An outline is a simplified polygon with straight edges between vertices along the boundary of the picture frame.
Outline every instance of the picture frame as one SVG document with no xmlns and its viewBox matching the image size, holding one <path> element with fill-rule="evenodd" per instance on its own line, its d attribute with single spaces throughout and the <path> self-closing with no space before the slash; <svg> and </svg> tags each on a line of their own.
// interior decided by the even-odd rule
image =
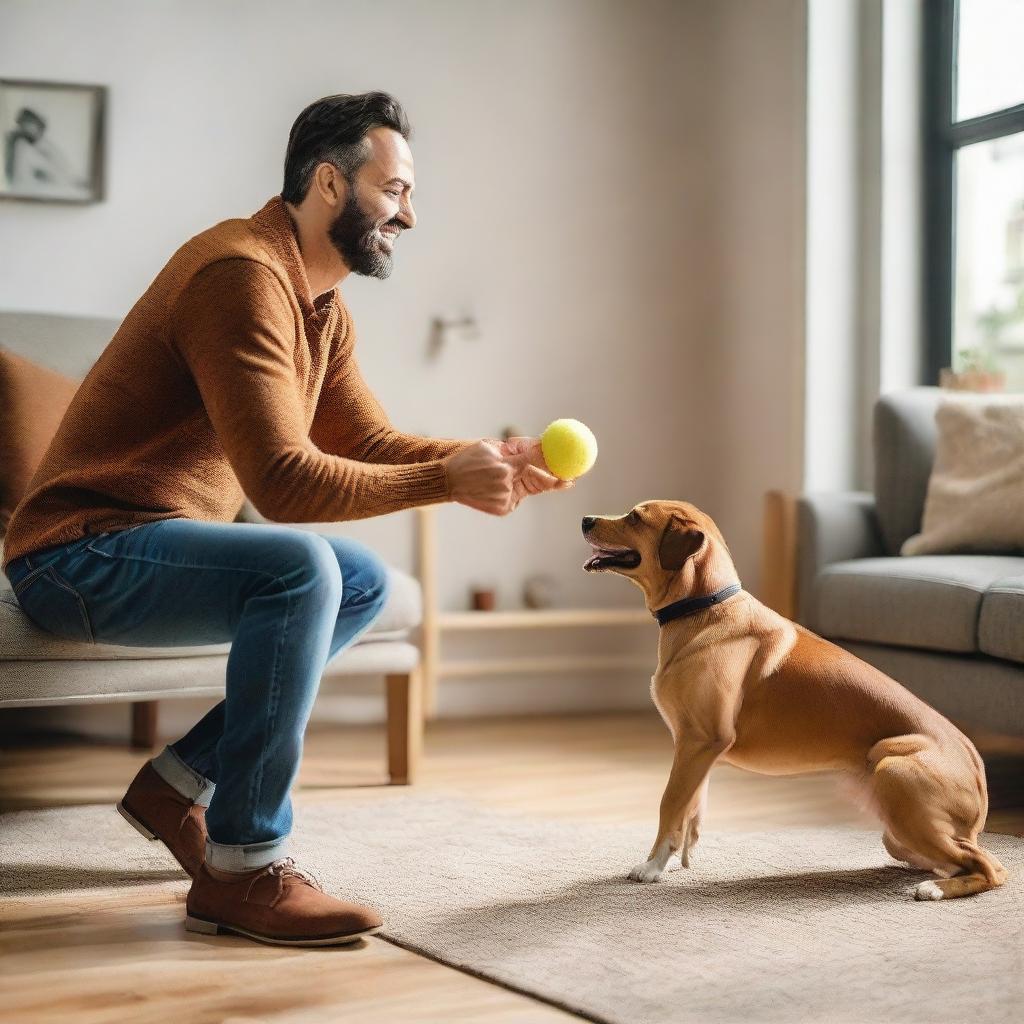
<svg viewBox="0 0 1024 1024">
<path fill-rule="evenodd" d="M 0 199 L 85 204 L 102 201 L 105 196 L 105 129 L 107 86 L 98 85 L 0 78 L 0 138 L 2 157 L 0 164 Z"/>
</svg>

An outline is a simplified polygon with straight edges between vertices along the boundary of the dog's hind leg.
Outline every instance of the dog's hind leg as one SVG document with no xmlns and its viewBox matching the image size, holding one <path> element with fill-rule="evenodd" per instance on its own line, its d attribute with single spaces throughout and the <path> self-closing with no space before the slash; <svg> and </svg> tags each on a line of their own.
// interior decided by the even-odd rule
<svg viewBox="0 0 1024 1024">
<path fill-rule="evenodd" d="M 973 895 L 1002 885 L 1008 874 L 996 858 L 977 844 L 977 835 L 983 824 L 987 803 L 983 778 L 959 772 L 948 751 L 941 750 L 926 736 L 902 736 L 879 742 L 869 754 L 872 790 L 887 826 L 886 846 L 893 855 L 934 871 L 940 879 L 920 883 L 915 890 L 917 900 L 938 900 Z"/>
<path fill-rule="evenodd" d="M 915 890 L 915 898 L 919 900 L 939 900 L 963 897 L 987 891 L 1002 885 L 1008 876 L 1006 869 L 990 852 L 963 838 L 957 838 L 950 841 L 960 859 L 961 869 L 951 877 L 920 883 Z"/>
<path fill-rule="evenodd" d="M 921 870 L 933 870 L 933 864 L 924 860 L 908 848 L 899 843 L 889 831 L 884 831 L 882 839 L 883 844 L 888 853 L 896 860 L 911 868 Z"/>
</svg>

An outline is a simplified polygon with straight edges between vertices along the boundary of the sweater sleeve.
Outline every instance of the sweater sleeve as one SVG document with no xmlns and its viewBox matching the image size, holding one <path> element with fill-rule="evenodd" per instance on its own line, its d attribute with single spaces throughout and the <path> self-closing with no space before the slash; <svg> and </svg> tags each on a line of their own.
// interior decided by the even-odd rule
<svg viewBox="0 0 1024 1024">
<path fill-rule="evenodd" d="M 355 336 L 349 311 L 343 305 L 334 357 L 328 368 L 310 435 L 321 450 L 371 463 L 396 464 L 413 464 L 445 458 L 472 445 L 473 441 L 425 437 L 401 432 L 394 428 L 383 408 L 362 377 L 355 354 Z"/>
<path fill-rule="evenodd" d="M 295 340 L 294 315 L 283 285 L 269 268 L 253 260 L 234 258 L 216 262 L 197 272 L 172 309 L 170 338 L 191 373 L 220 444 L 245 494 L 264 517 L 279 522 L 325 522 L 363 518 L 448 499 L 450 493 L 444 464 L 436 459 L 405 466 L 372 465 L 321 451 L 309 436 L 294 360 Z"/>
</svg>

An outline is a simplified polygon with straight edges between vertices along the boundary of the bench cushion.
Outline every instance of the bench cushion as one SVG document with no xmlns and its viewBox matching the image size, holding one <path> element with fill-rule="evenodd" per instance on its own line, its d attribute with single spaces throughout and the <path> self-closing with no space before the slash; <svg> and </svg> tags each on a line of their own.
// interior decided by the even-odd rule
<svg viewBox="0 0 1024 1024">
<path fill-rule="evenodd" d="M 940 555 L 932 556 L 869 558 L 835 563 L 823 569 L 816 582 L 816 630 L 825 637 L 933 650 L 966 653 L 978 651 L 978 626 L 984 593 L 997 581 L 1024 574 L 1024 558 L 1012 556 L 975 555 Z"/>
<path fill-rule="evenodd" d="M 227 656 L 207 654 L 188 658 L 117 659 L 105 661 L 87 660 L 71 663 L 50 660 L 9 662 L 0 660 L 0 707 L 20 707 L 121 702 L 193 697 L 218 697 L 224 694 Z M 359 642 L 328 663 L 322 681 L 328 686 L 333 678 L 411 673 L 419 663 L 419 649 L 412 644 L 400 641 Z"/>
<path fill-rule="evenodd" d="M 91 644 L 67 640 L 42 630 L 32 622 L 21 608 L 6 577 L 0 574 L 0 661 L 87 661 L 142 660 L 204 657 L 229 652 L 230 643 L 211 645 L 160 647 L 137 647 L 99 643 Z M 421 592 L 418 580 L 389 566 L 390 594 L 382 612 L 360 643 L 401 639 L 422 620 Z"/>
</svg>

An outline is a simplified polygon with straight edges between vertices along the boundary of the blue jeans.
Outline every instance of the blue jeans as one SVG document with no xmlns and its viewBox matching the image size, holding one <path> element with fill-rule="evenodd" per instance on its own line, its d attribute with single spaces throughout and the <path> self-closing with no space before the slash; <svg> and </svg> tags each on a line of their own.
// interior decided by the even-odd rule
<svg viewBox="0 0 1024 1024">
<path fill-rule="evenodd" d="M 226 671 L 226 696 L 185 735 L 153 759 L 157 773 L 187 797 L 207 805 L 207 862 L 225 871 L 261 867 L 283 856 L 293 817 L 289 793 L 300 762 L 305 729 L 325 664 L 369 628 L 386 601 L 388 582 L 384 563 L 361 543 L 280 525 L 209 522 L 176 518 L 95 535 L 25 555 L 11 562 L 7 573 L 24 613 L 44 630 L 79 642 L 142 646 L 185 646 L 231 642 Z"/>
</svg>

